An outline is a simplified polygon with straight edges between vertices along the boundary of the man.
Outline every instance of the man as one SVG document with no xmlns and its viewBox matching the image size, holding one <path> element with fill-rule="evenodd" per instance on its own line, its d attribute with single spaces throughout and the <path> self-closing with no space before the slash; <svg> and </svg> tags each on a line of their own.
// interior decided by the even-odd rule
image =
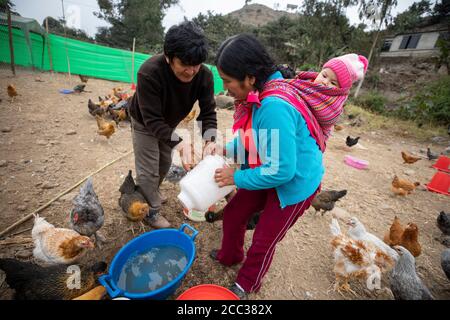
<svg viewBox="0 0 450 320">
<path fill-rule="evenodd" d="M 179 150 L 184 169 L 190 169 L 191 145 L 176 135 L 174 131 L 177 126 L 192 110 L 195 102 L 199 101 L 200 113 L 196 120 L 201 122 L 202 134 L 209 153 L 214 152 L 215 131 L 217 127 L 217 121 L 215 108 L 213 76 L 210 70 L 202 64 L 207 59 L 207 42 L 202 30 L 190 22 L 184 22 L 169 29 L 164 40 L 164 54 L 156 55 L 145 61 L 139 70 L 137 80 L 137 88 L 129 107 L 132 123 L 132 133 L 137 179 L 143 193 L 151 208 L 149 213 L 144 221 L 154 228 L 168 228 L 171 224 L 160 214 L 161 202 L 161 195 L 159 191 L 159 187 L 170 167 L 172 159 L 172 149 Z"/>
</svg>

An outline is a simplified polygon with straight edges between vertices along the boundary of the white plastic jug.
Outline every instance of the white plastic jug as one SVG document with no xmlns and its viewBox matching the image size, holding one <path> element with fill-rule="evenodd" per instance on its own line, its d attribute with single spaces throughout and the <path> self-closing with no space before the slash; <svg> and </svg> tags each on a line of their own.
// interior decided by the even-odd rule
<svg viewBox="0 0 450 320">
<path fill-rule="evenodd" d="M 235 186 L 231 186 L 219 187 L 214 178 L 215 172 L 216 169 L 221 168 L 226 164 L 223 157 L 216 155 L 208 155 L 180 180 L 180 187 L 181 191 L 178 198 L 186 208 L 190 210 L 193 209 L 201 211 L 206 211 L 211 206 L 234 190 Z"/>
</svg>

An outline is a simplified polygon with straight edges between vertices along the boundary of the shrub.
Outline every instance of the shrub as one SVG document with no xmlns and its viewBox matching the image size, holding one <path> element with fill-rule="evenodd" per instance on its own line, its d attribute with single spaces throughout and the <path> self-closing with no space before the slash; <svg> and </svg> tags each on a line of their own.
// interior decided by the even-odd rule
<svg viewBox="0 0 450 320">
<path fill-rule="evenodd" d="M 450 122 L 450 76 L 446 76 L 426 86 L 421 90 L 411 99 L 395 111 L 395 115 L 401 118 L 412 120 L 419 122 L 428 122 L 440 125 L 448 125 Z"/>
<path fill-rule="evenodd" d="M 379 114 L 383 114 L 385 111 L 386 98 L 378 92 L 376 91 L 371 91 L 361 95 L 356 98 L 352 98 L 351 101 L 352 103 L 360 106 L 371 111 Z"/>
</svg>

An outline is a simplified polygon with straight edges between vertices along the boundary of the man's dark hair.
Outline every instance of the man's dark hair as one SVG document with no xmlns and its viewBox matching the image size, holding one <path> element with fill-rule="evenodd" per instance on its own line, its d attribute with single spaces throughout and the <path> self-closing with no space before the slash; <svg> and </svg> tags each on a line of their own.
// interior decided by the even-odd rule
<svg viewBox="0 0 450 320">
<path fill-rule="evenodd" d="M 274 73 L 277 69 L 272 58 L 270 56 L 264 47 L 253 35 L 247 34 L 239 34 L 224 41 L 221 45 L 216 56 L 215 65 L 222 70 L 225 74 L 234 78 L 240 81 L 244 80 L 246 76 L 254 76 L 256 81 L 254 86 L 259 90 L 262 90 L 264 84 L 272 73 Z"/>
<path fill-rule="evenodd" d="M 164 54 L 168 57 L 171 62 L 174 57 L 179 58 L 183 64 L 192 66 L 201 64 L 207 59 L 208 53 L 208 45 L 202 29 L 193 23 L 188 21 L 172 26 L 167 32 L 164 42 Z"/>
</svg>

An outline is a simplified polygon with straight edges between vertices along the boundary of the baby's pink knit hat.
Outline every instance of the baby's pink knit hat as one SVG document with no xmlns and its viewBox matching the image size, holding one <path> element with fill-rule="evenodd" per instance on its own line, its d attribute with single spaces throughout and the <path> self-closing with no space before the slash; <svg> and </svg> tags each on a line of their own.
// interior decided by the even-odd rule
<svg viewBox="0 0 450 320">
<path fill-rule="evenodd" d="M 322 68 L 329 68 L 335 72 L 337 79 L 341 88 L 350 88 L 355 81 L 361 80 L 364 76 L 368 67 L 368 60 L 363 56 L 355 54 L 347 54 L 342 56 L 334 58 L 328 61 Z"/>
</svg>

